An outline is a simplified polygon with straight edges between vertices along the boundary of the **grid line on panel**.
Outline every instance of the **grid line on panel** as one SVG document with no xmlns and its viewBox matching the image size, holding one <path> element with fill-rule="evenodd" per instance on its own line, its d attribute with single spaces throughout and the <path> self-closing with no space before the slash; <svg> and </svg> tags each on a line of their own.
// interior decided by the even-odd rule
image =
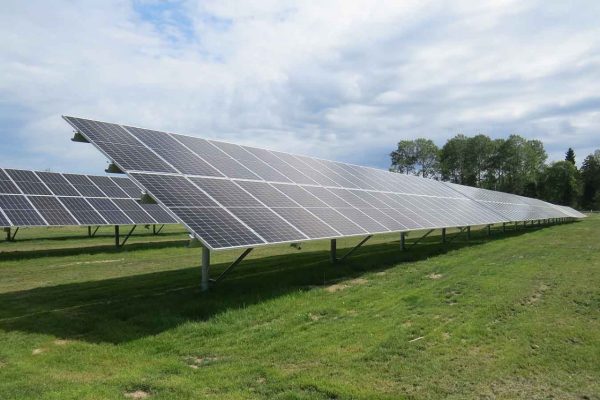
<svg viewBox="0 0 600 400">
<path fill-rule="evenodd" d="M 280 152 L 272 151 L 271 152 L 273 155 L 289 165 L 313 181 L 320 185 L 325 186 L 339 186 L 336 182 L 312 168 L 305 163 L 298 159 L 292 155 Z"/>
<path fill-rule="evenodd" d="M 225 207 L 264 207 L 257 200 L 233 182 L 229 180 L 205 178 L 199 178 L 191 177 L 189 179 L 212 198 Z"/>
<path fill-rule="evenodd" d="M 329 207 L 312 207 L 306 209 L 327 224 L 332 227 L 342 235 L 355 235 L 368 233 L 367 231 L 354 222 L 347 218 L 336 210 Z"/>
<path fill-rule="evenodd" d="M 131 177 L 141 184 L 150 194 L 167 207 L 218 207 L 219 205 L 210 198 L 193 184 L 185 178 L 181 176 L 159 175 L 132 173 Z"/>
<path fill-rule="evenodd" d="M 298 204 L 289 197 L 268 183 L 264 182 L 236 181 L 236 184 L 240 186 L 268 207 L 298 207 Z"/>
<path fill-rule="evenodd" d="M 4 228 L 11 227 L 12 225 L 11 223 L 5 215 L 2 209 L 0 209 L 0 228 Z"/>
<path fill-rule="evenodd" d="M 173 224 L 177 223 L 176 219 L 171 216 L 165 209 L 158 204 L 141 204 L 141 207 L 159 224 Z"/>
<path fill-rule="evenodd" d="M 313 185 L 317 183 L 284 161 L 280 159 L 271 152 L 267 150 L 249 147 L 241 146 L 246 150 L 250 152 L 270 166 L 272 168 L 276 170 L 292 182 L 300 184 L 309 184 Z"/>
<path fill-rule="evenodd" d="M 369 233 L 379 233 L 388 232 L 391 231 L 382 224 L 378 222 L 369 216 L 363 213 L 359 210 L 355 208 L 349 208 L 335 207 L 335 209 L 343 215 L 357 224 L 367 231 Z"/>
<path fill-rule="evenodd" d="M 303 207 L 328 207 L 328 205 L 309 192 L 301 186 L 295 185 L 281 184 L 273 183 L 272 186 L 299 204 Z"/>
<path fill-rule="evenodd" d="M 306 236 L 307 238 L 312 239 L 335 237 L 339 237 L 341 234 L 328 224 L 310 212 L 306 209 L 298 207 L 280 207 L 272 209 L 278 214 Z"/>
</svg>

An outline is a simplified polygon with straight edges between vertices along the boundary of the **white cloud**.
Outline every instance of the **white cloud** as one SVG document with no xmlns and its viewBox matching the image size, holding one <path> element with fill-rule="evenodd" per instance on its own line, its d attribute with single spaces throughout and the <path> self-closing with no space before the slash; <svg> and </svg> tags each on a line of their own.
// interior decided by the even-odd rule
<svg viewBox="0 0 600 400">
<path fill-rule="evenodd" d="M 600 146 L 598 113 L 593 105 L 600 88 L 600 28 L 597 22 L 600 10 L 597 2 L 492 1 L 488 2 L 356 1 L 307 2 L 277 1 L 250 2 L 228 1 L 180 2 L 58 1 L 4 1 L 0 24 L 0 115 L 4 120 L 0 141 L 11 144 L 0 149 L 4 165 L 98 172 L 105 162 L 91 147 L 68 142 L 68 127 L 59 117 L 64 113 L 247 143 L 255 145 L 385 167 L 389 151 L 399 139 L 421 136 L 434 137 L 439 143 L 460 131 L 469 134 L 486 132 L 497 137 L 515 132 L 546 141 L 552 157 L 562 157 L 565 147 L 576 146 L 584 153 Z M 16 140 L 24 149 L 22 154 L 14 151 Z"/>
</svg>

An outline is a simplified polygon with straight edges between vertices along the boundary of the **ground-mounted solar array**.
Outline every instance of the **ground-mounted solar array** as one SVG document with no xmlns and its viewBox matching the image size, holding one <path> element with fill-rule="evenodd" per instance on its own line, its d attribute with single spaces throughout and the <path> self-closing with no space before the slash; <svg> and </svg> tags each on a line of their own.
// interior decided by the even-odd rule
<svg viewBox="0 0 600 400">
<path fill-rule="evenodd" d="M 297 241 L 440 228 L 457 227 L 558 218 L 578 218 L 583 216 L 572 209 L 514 195 L 457 185 L 365 167 L 188 136 L 78 118 L 64 117 L 74 128 L 144 189 L 150 195 L 171 212 L 201 241 L 210 249 L 236 248 Z"/>
<path fill-rule="evenodd" d="M 156 204 L 141 204 L 137 201 L 142 197 L 142 192 L 138 186 L 128 178 L 69 174 L 13 169 L 0 169 L 0 227 L 65 226 L 87 225 L 85 226 L 145 224 L 173 224 L 178 222 L 164 208 Z"/>
</svg>

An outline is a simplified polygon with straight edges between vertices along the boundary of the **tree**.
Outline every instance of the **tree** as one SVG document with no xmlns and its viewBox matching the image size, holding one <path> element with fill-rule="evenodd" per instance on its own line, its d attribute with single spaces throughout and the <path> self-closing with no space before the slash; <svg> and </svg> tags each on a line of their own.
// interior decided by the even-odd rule
<svg viewBox="0 0 600 400">
<path fill-rule="evenodd" d="M 442 179 L 445 180 L 460 184 L 466 184 L 467 170 L 467 154 L 468 138 L 460 133 L 447 141 L 440 151 L 440 170 Z"/>
<path fill-rule="evenodd" d="M 527 140 L 518 135 L 510 135 L 508 139 L 504 141 L 498 150 L 498 155 L 500 163 L 500 176 L 498 182 L 498 189 L 511 193 L 520 194 L 536 195 L 537 185 L 541 172 L 543 171 L 547 155 L 541 142 L 537 140 Z"/>
<path fill-rule="evenodd" d="M 580 192 L 578 178 L 578 172 L 574 164 L 568 161 L 559 161 L 546 168 L 541 178 L 542 183 L 541 188 L 543 198 L 552 203 L 564 205 L 572 207 L 576 205 L 578 196 Z"/>
<path fill-rule="evenodd" d="M 415 152 L 414 156 L 415 162 L 415 174 L 425 177 L 433 177 L 439 174 L 439 149 L 431 139 L 419 138 L 414 141 L 415 145 Z"/>
<path fill-rule="evenodd" d="M 468 170 L 468 176 L 467 181 L 475 185 L 473 186 L 482 187 L 481 186 L 495 149 L 494 143 L 488 136 L 480 134 L 468 139 L 466 151 L 466 155 Z"/>
<path fill-rule="evenodd" d="M 581 166 L 580 173 L 583 189 L 582 187 L 581 205 L 583 208 L 590 209 L 596 209 L 600 207 L 600 204 L 596 202 L 598 194 L 600 196 L 600 159 L 591 154 L 586 157 Z"/>
<path fill-rule="evenodd" d="M 571 162 L 574 166 L 576 163 L 575 157 L 575 153 L 574 151 L 571 147 L 569 147 L 566 153 L 565 157 L 565 161 Z"/>
<path fill-rule="evenodd" d="M 419 138 L 413 141 L 405 140 L 399 142 L 396 150 L 390 154 L 392 163 L 390 170 L 394 172 L 407 173 L 411 173 L 425 177 L 432 177 L 437 175 L 439 171 L 439 150 L 433 141 L 423 138 Z"/>
<path fill-rule="evenodd" d="M 391 160 L 391 164 L 390 171 L 408 174 L 414 171 L 416 162 L 415 155 L 415 141 L 409 140 L 403 140 L 398 142 L 397 149 L 390 154 Z"/>
</svg>

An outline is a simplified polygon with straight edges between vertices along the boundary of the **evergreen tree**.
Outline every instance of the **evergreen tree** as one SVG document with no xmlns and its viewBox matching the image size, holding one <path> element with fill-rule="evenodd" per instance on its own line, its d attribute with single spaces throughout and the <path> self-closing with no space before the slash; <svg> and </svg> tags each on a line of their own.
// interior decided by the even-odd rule
<svg viewBox="0 0 600 400">
<path fill-rule="evenodd" d="M 574 166 L 576 163 L 574 150 L 570 147 L 569 147 L 566 153 L 565 157 L 565 161 L 571 162 Z"/>
</svg>

